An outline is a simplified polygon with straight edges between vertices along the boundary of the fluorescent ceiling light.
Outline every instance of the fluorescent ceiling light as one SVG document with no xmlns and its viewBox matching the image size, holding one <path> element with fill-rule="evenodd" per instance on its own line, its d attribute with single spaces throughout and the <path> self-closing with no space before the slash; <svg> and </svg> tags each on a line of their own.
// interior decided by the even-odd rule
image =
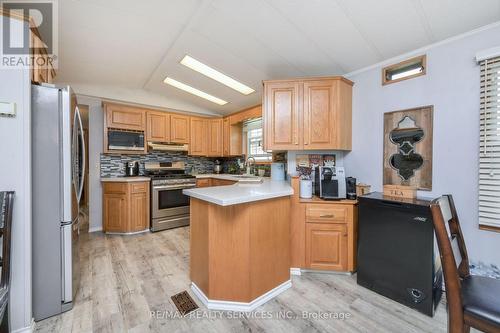
<svg viewBox="0 0 500 333">
<path fill-rule="evenodd" d="M 184 91 L 205 99 L 210 101 L 219 105 L 224 105 L 228 103 L 228 102 L 216 97 L 185 84 L 169 77 L 165 78 L 164 83 L 168 84 Z"/>
<path fill-rule="evenodd" d="M 193 58 L 188 55 L 186 55 L 181 61 L 180 63 L 185 66 L 202 74 L 227 86 L 245 95 L 248 95 L 256 91 L 255 90 L 243 84 L 220 72 L 204 64 Z"/>
</svg>

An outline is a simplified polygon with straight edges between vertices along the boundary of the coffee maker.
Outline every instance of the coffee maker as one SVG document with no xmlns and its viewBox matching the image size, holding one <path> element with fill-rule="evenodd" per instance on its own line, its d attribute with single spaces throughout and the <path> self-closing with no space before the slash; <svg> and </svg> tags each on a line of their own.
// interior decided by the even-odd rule
<svg viewBox="0 0 500 333">
<path fill-rule="evenodd" d="M 139 162 L 137 161 L 129 161 L 125 163 L 125 176 L 130 177 L 134 176 L 138 176 L 139 172 Z"/>
<path fill-rule="evenodd" d="M 321 198 L 327 200 L 337 200 L 346 199 L 346 182 L 345 171 L 343 167 L 329 166 L 318 166 L 315 171 L 315 194 Z"/>
</svg>

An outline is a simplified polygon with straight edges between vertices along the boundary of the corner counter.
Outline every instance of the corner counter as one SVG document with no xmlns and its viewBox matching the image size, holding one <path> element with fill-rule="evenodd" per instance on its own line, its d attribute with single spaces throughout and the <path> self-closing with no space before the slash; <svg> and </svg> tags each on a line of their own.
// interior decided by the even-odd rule
<svg viewBox="0 0 500 333">
<path fill-rule="evenodd" d="M 196 296 L 210 309 L 234 311 L 251 311 L 291 287 L 290 272 L 290 214 L 292 187 L 286 182 L 265 181 L 260 184 L 240 184 L 183 190 L 184 194 L 191 196 L 190 259 L 190 276 L 192 283 L 191 287 Z"/>
</svg>

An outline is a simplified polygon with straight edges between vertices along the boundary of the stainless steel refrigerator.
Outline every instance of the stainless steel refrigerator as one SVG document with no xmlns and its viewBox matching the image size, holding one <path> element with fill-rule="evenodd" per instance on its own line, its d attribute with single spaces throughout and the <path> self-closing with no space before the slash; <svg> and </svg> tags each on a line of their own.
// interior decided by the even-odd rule
<svg viewBox="0 0 500 333">
<path fill-rule="evenodd" d="M 37 321 L 71 309 L 79 283 L 79 202 L 82 194 L 85 169 L 85 149 L 82 124 L 76 101 L 76 97 L 69 86 L 59 87 L 52 85 L 32 85 L 31 107 L 32 119 L 32 249 L 32 270 L 33 316 Z"/>
</svg>

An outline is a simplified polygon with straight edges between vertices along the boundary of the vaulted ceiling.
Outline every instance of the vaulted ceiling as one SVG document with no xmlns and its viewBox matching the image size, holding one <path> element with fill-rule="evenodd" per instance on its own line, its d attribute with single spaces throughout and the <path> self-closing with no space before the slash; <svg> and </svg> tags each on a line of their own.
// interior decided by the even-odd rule
<svg viewBox="0 0 500 333">
<path fill-rule="evenodd" d="M 295 77 L 344 74 L 438 41 L 500 20 L 500 0 L 250 0 L 59 0 L 59 81 L 71 84 L 81 94 L 112 98 L 120 98 L 133 102 L 134 97 L 152 100 L 149 104 L 191 111 L 226 114 L 261 102 L 261 80 Z M 245 96 L 178 63 L 187 54 L 255 89 L 255 93 Z M 223 107 L 166 85 L 163 81 L 166 75 L 230 102 Z"/>
</svg>

